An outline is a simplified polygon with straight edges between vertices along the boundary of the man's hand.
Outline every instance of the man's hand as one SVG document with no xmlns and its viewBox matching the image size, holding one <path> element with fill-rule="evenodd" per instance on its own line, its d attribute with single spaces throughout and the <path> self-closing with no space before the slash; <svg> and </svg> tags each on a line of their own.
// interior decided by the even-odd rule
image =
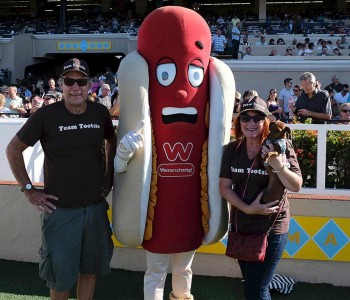
<svg viewBox="0 0 350 300">
<path fill-rule="evenodd" d="M 26 191 L 25 192 L 26 197 L 28 198 L 30 203 L 36 207 L 39 211 L 41 213 L 46 211 L 50 213 L 51 213 L 56 209 L 55 205 L 51 203 L 51 200 L 58 200 L 58 197 L 54 196 L 55 195 L 46 194 L 43 190 L 39 190 L 33 187 L 33 189 Z"/>
</svg>

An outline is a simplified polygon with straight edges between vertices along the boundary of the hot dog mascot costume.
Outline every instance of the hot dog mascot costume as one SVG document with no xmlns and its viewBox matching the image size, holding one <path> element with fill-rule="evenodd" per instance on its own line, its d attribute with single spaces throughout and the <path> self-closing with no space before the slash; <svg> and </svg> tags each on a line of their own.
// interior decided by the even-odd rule
<svg viewBox="0 0 350 300">
<path fill-rule="evenodd" d="M 219 174 L 223 145 L 229 141 L 235 91 L 235 82 L 231 70 L 222 62 L 210 56 L 211 46 L 211 33 L 204 19 L 194 11 L 182 7 L 168 6 L 153 11 L 144 21 L 139 30 L 137 51 L 132 52 L 123 59 L 118 71 L 120 106 L 120 114 L 118 132 L 118 143 L 115 165 L 116 172 L 113 199 L 113 228 L 118 241 L 127 246 L 143 246 L 146 250 L 148 268 L 144 280 L 144 299 L 163 299 L 163 292 L 168 264 L 172 261 L 172 284 L 173 290 L 170 294 L 170 299 L 194 299 L 190 292 L 192 275 L 191 266 L 195 250 L 203 244 L 211 244 L 220 240 L 228 229 L 228 209 L 219 192 Z"/>
</svg>

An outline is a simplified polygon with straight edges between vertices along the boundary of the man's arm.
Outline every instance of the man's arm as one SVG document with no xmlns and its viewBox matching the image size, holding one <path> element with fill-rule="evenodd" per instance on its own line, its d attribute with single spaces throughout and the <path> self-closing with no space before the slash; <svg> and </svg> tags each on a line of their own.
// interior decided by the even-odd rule
<svg viewBox="0 0 350 300">
<path fill-rule="evenodd" d="M 16 136 L 15 136 L 8 145 L 6 149 L 6 155 L 12 171 L 20 187 L 22 187 L 31 182 L 31 181 L 26 170 L 23 155 L 23 151 L 29 147 L 28 145 L 24 143 Z M 39 211 L 47 211 L 51 213 L 56 207 L 48 200 L 55 200 L 59 199 L 54 195 L 50 195 L 38 190 L 33 187 L 31 190 L 24 191 L 25 196 L 27 197 L 31 204 L 35 206 Z"/>
<path fill-rule="evenodd" d="M 114 169 L 114 159 L 116 152 L 116 137 L 115 135 L 110 139 L 106 140 L 105 146 L 106 164 L 106 171 L 105 175 L 103 188 L 102 195 L 105 199 L 107 197 L 113 185 Z"/>
<path fill-rule="evenodd" d="M 299 115 L 304 115 L 302 116 L 309 117 L 324 120 L 329 120 L 331 119 L 331 115 L 327 113 L 320 113 L 312 111 L 305 109 L 299 109 L 298 112 Z"/>
</svg>

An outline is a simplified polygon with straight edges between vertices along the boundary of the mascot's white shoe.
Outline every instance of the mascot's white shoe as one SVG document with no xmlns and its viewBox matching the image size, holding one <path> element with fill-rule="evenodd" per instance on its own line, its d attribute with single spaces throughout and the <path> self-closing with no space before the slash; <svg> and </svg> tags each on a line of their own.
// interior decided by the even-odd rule
<svg viewBox="0 0 350 300">
<path fill-rule="evenodd" d="M 192 296 L 191 294 L 189 298 L 177 298 L 173 295 L 172 291 L 169 295 L 169 300 L 194 300 L 193 294 Z"/>
</svg>

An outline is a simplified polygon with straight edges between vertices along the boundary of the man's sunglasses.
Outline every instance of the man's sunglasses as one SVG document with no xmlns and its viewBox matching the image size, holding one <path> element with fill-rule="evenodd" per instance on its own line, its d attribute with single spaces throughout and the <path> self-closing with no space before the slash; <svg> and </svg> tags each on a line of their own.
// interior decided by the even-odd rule
<svg viewBox="0 0 350 300">
<path fill-rule="evenodd" d="M 81 86 L 86 86 L 88 84 L 88 80 L 87 78 L 81 79 L 74 79 L 66 77 L 64 77 L 63 80 L 65 85 L 68 86 L 72 86 L 76 83 L 78 84 L 76 85 L 83 87 Z"/>
<path fill-rule="evenodd" d="M 241 114 L 240 119 L 243 123 L 247 123 L 250 122 L 251 119 L 253 119 L 254 123 L 259 123 L 265 120 L 265 116 L 259 115 L 252 116 L 248 115 L 242 115 Z"/>
<path fill-rule="evenodd" d="M 345 113 L 350 113 L 350 110 L 344 109 L 341 111 Z"/>
</svg>

